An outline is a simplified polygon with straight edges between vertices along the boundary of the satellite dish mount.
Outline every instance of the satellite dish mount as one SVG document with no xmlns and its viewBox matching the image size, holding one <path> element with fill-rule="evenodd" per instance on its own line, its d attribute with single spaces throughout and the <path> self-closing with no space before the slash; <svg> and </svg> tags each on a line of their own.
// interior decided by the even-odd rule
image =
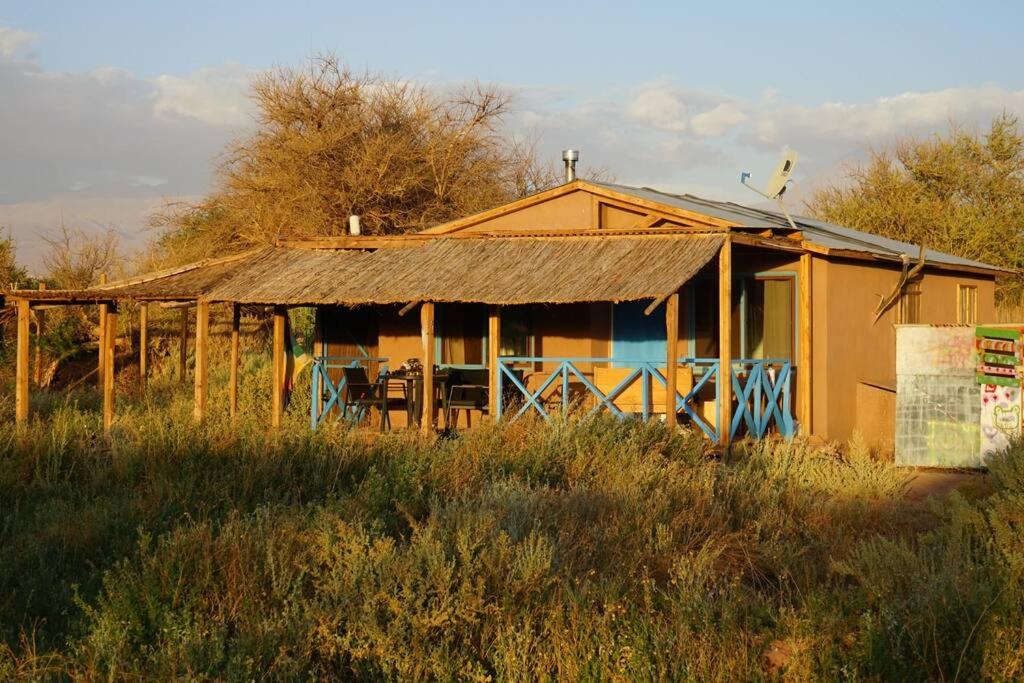
<svg viewBox="0 0 1024 683">
<path fill-rule="evenodd" d="M 798 156 L 794 150 L 785 149 L 779 163 L 770 177 L 767 185 L 764 190 L 759 189 L 748 182 L 752 174 L 747 171 L 741 172 L 741 183 L 748 188 L 769 200 L 776 200 L 790 225 L 794 230 L 798 229 L 785 207 L 782 198 L 791 179 Z"/>
</svg>

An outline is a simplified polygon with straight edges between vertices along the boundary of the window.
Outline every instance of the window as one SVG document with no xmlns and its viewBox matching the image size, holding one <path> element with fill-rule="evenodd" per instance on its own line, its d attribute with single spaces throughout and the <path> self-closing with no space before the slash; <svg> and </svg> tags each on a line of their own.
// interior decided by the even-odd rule
<svg viewBox="0 0 1024 683">
<path fill-rule="evenodd" d="M 742 355 L 747 358 L 766 359 L 793 359 L 794 323 L 794 278 L 784 276 L 758 276 L 745 281 L 745 304 Z"/>
<path fill-rule="evenodd" d="M 962 324 L 975 324 L 977 321 L 977 286 L 957 285 L 957 323 Z"/>
<path fill-rule="evenodd" d="M 438 307 L 437 325 L 439 348 L 439 362 L 443 365 L 466 366 L 476 366 L 481 367 L 485 364 L 486 352 L 485 340 L 487 324 L 487 311 L 485 305 L 447 304 Z"/>
<path fill-rule="evenodd" d="M 913 282 L 906 285 L 897 303 L 896 310 L 896 324 L 918 324 L 921 320 L 921 291 L 919 282 Z"/>
<path fill-rule="evenodd" d="M 795 309 L 794 305 L 795 279 L 788 275 L 756 275 L 737 278 L 732 286 L 732 354 L 733 358 L 782 359 L 794 359 L 794 349 Z M 716 357 L 718 353 L 719 314 L 718 307 L 718 282 L 712 279 L 699 279 L 692 282 L 693 292 L 692 320 L 695 356 L 701 358 Z"/>
<path fill-rule="evenodd" d="M 533 341 L 531 307 L 527 306 L 513 306 L 501 308 L 501 342 L 499 352 L 499 356 L 509 356 L 524 357 L 533 356 Z"/>
</svg>

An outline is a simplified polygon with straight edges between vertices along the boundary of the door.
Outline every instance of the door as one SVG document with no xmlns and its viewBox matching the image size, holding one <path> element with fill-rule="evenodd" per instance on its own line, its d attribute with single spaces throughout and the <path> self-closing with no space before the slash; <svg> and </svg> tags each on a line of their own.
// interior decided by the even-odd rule
<svg viewBox="0 0 1024 683">
<path fill-rule="evenodd" d="M 650 304 L 646 301 L 617 303 L 613 305 L 612 320 L 612 351 L 613 367 L 635 367 L 635 361 L 651 361 L 664 366 L 667 352 L 665 306 L 658 306 L 656 310 L 649 315 L 644 315 L 644 309 Z"/>
</svg>

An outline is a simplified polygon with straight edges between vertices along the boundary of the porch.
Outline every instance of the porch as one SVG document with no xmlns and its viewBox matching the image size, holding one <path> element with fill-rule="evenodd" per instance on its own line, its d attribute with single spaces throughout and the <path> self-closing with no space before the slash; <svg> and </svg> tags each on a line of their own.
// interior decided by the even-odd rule
<svg viewBox="0 0 1024 683">
<path fill-rule="evenodd" d="M 475 413 L 498 420 L 514 421 L 532 413 L 547 421 L 556 415 L 608 413 L 623 419 L 670 420 L 666 369 L 651 361 L 585 357 L 567 358 L 500 356 L 496 368 L 488 371 L 488 385 L 480 389 L 496 388 L 492 406 L 480 406 Z M 792 438 L 797 426 L 793 410 L 793 366 L 788 359 L 741 359 L 731 362 L 727 380 L 733 389 L 728 434 L 721 434 L 722 408 L 716 389 L 721 366 L 717 358 L 678 358 L 673 417 L 677 423 L 693 426 L 714 442 L 763 437 L 769 434 Z M 357 356 L 316 356 L 312 365 L 310 420 L 314 430 L 330 419 L 346 419 L 359 423 L 368 417 L 368 404 L 344 407 L 347 378 L 331 371 L 344 368 L 363 368 L 386 393 L 395 394 L 395 378 L 404 383 L 405 377 L 391 372 L 388 358 Z M 454 382 L 447 379 L 451 370 L 439 365 L 436 374 L 446 378 L 435 382 L 435 414 L 435 421 L 447 430 L 459 428 L 458 413 L 453 420 L 446 408 Z M 409 423 L 423 421 L 408 393 L 403 393 Z M 523 366 L 554 369 L 524 373 Z"/>
</svg>

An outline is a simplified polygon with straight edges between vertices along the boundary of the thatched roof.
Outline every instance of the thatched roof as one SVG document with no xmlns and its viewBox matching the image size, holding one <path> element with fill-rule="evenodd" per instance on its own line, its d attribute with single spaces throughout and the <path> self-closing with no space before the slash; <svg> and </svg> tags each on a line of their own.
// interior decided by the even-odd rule
<svg viewBox="0 0 1024 683">
<path fill-rule="evenodd" d="M 157 301 L 188 301 L 203 297 L 217 284 L 236 274 L 245 268 L 250 258 L 258 252 L 246 252 L 225 257 L 209 258 L 180 267 L 165 269 L 81 290 L 17 290 L 9 294 L 16 298 L 29 298 L 33 301 L 57 303 L 91 303 L 116 300 Z"/>
<path fill-rule="evenodd" d="M 703 234 L 647 237 L 436 239 L 415 247 L 367 252 L 270 248 L 248 259 L 245 268 L 211 288 L 204 296 L 210 300 L 254 304 L 310 305 L 315 304 L 392 304 L 416 301 L 471 302 L 492 304 L 561 303 L 655 299 L 678 289 L 715 256 L 724 240 L 723 234 Z"/>
</svg>

